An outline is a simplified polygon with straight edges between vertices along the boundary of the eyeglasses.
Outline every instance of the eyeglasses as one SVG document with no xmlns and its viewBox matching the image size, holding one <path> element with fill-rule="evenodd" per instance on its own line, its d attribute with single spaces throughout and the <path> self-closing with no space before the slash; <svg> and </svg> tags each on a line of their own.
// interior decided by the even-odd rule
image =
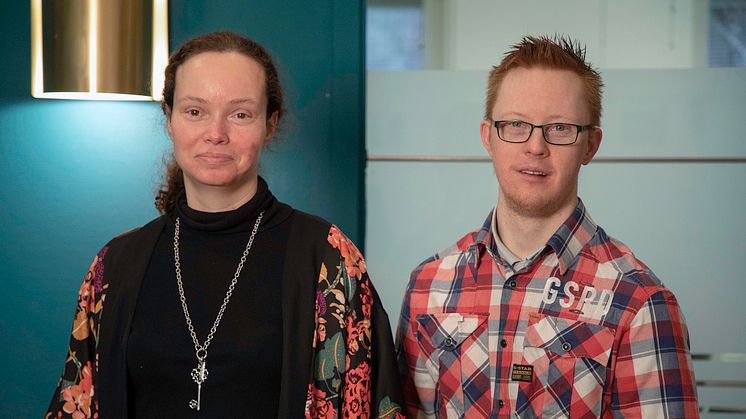
<svg viewBox="0 0 746 419">
<path fill-rule="evenodd" d="M 534 128 L 541 128 L 544 140 L 549 144 L 558 145 L 570 145 L 576 142 L 580 132 L 586 131 L 598 127 L 594 125 L 581 125 L 566 123 L 553 123 L 541 125 L 535 125 L 524 121 L 516 120 L 503 120 L 492 122 L 497 129 L 498 137 L 505 142 L 514 143 L 522 143 L 528 141 L 532 133 Z"/>
</svg>

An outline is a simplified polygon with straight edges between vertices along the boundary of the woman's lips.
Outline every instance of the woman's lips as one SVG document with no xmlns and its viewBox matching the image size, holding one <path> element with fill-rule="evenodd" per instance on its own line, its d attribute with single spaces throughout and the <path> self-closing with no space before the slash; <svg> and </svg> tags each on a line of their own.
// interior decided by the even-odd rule
<svg viewBox="0 0 746 419">
<path fill-rule="evenodd" d="M 232 156 L 227 154 L 217 153 L 203 153 L 198 155 L 196 158 L 209 164 L 221 164 L 229 162 L 233 160 Z"/>
</svg>

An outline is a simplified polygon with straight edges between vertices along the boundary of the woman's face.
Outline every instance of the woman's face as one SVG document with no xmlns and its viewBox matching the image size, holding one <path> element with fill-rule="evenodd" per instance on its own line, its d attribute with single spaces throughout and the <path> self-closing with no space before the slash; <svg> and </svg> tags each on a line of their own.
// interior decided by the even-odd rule
<svg viewBox="0 0 746 419">
<path fill-rule="evenodd" d="M 278 115 L 266 116 L 267 105 L 264 69 L 254 60 L 238 52 L 204 52 L 191 57 L 179 66 L 175 75 L 175 86 L 173 106 L 168 117 L 167 129 L 173 143 L 174 157 L 184 173 L 184 181 L 188 196 L 192 193 L 223 191 L 231 195 L 241 194 L 256 187 L 258 166 L 262 147 L 272 138 Z"/>
</svg>

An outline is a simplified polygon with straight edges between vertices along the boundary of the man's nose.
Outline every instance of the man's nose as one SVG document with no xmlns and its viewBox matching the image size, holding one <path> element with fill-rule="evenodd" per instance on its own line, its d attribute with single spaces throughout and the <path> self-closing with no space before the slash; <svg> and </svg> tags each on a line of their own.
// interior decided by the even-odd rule
<svg viewBox="0 0 746 419">
<path fill-rule="evenodd" d="M 544 136 L 543 129 L 539 127 L 534 127 L 528 139 L 525 144 L 526 150 L 529 153 L 537 155 L 543 155 L 548 154 L 548 144 L 545 140 Z"/>
</svg>

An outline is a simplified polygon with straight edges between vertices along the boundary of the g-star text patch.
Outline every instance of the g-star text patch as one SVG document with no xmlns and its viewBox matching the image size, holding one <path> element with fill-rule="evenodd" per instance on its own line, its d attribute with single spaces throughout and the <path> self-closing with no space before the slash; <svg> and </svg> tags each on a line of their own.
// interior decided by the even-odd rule
<svg viewBox="0 0 746 419">
<path fill-rule="evenodd" d="M 533 366 L 529 365 L 513 364 L 511 376 L 511 381 L 518 381 L 531 382 L 533 377 Z"/>
</svg>

